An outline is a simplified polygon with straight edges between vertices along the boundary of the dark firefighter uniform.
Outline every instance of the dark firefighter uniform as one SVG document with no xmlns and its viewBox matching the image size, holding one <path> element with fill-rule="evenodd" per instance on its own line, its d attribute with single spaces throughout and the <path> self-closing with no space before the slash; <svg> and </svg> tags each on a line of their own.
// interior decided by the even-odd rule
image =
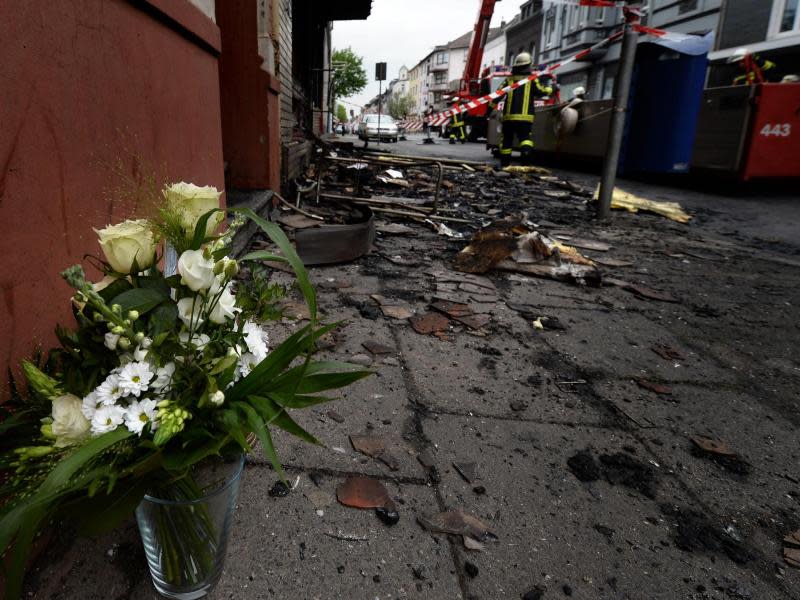
<svg viewBox="0 0 800 600">
<path fill-rule="evenodd" d="M 455 144 L 457 139 L 463 144 L 466 140 L 464 116 L 465 113 L 456 113 L 452 115 L 449 130 L 449 140 L 451 144 Z"/>
<path fill-rule="evenodd" d="M 510 91 L 504 97 L 504 106 L 502 120 L 502 129 L 499 152 L 502 164 L 509 164 L 513 149 L 518 149 L 524 154 L 531 152 L 535 146 L 532 137 L 532 128 L 534 117 L 536 99 L 552 95 L 553 87 L 537 79 Z M 515 74 L 508 78 L 500 86 L 505 87 L 519 81 L 526 79 L 527 73 Z"/>
<path fill-rule="evenodd" d="M 745 72 L 734 78 L 733 85 L 755 85 L 759 83 L 764 83 L 767 81 L 764 74 L 768 71 L 775 69 L 776 65 L 771 61 L 762 58 L 756 54 L 752 54 L 745 49 L 739 49 L 729 61 L 738 63 Z"/>
</svg>

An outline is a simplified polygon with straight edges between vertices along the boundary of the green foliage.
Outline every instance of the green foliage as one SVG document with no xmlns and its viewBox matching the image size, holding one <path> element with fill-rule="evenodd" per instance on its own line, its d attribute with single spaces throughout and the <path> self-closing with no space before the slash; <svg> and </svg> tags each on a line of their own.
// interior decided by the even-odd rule
<svg viewBox="0 0 800 600">
<path fill-rule="evenodd" d="M 331 60 L 334 70 L 332 71 L 333 83 L 332 85 L 334 98 L 345 98 L 361 92 L 366 86 L 368 81 L 366 71 L 363 66 L 363 59 L 355 54 L 350 47 L 343 49 L 334 50 L 332 54 Z"/>
<path fill-rule="evenodd" d="M 237 304 L 242 310 L 243 318 L 260 322 L 278 320 L 283 316 L 283 309 L 278 302 L 286 296 L 287 289 L 282 285 L 269 282 L 269 271 L 256 263 L 253 267 L 250 278 L 241 281 L 237 288 Z"/>
<path fill-rule="evenodd" d="M 348 115 L 345 106 L 341 104 L 337 104 L 336 111 L 336 117 L 340 122 L 344 123 L 348 121 Z"/>
<path fill-rule="evenodd" d="M 405 94 L 407 95 L 393 96 L 388 105 L 388 111 L 391 116 L 396 119 L 403 119 L 411 113 L 414 105 L 414 101 L 411 95 Z"/>
<path fill-rule="evenodd" d="M 274 426 L 312 444 L 318 441 L 292 418 L 290 412 L 334 400 L 323 393 L 346 386 L 370 374 L 346 363 L 313 361 L 316 340 L 337 325 L 318 326 L 316 295 L 302 261 L 281 229 L 247 209 L 232 209 L 257 223 L 280 250 L 280 255 L 257 251 L 241 259 L 254 262 L 252 281 L 241 283 L 236 297 L 243 312 L 238 327 L 233 319 L 212 321 L 210 312 L 235 273 L 224 265 L 238 266 L 225 257 L 227 234 L 210 240 L 205 237 L 206 222 L 215 210 L 200 217 L 191 238 L 182 229 L 179 237 L 170 213 L 160 215 L 160 231 L 172 243 L 203 250 L 220 267 L 220 293 L 211 288 L 200 295 L 188 289 L 178 276 L 165 277 L 157 268 L 116 280 L 98 293 L 78 267 L 66 270 L 66 277 L 76 288 L 80 307 L 75 310 L 78 328 L 56 330 L 62 347 L 52 350 L 45 367 L 40 360 L 24 364 L 34 402 L 18 393 L 0 409 L 0 470 L 5 474 L 0 483 L 0 553 L 7 552 L 6 597 L 19 598 L 27 553 L 38 530 L 55 519 L 68 519 L 85 532 L 96 533 L 114 525 L 131 512 L 147 490 L 166 482 L 186 482 L 193 465 L 210 456 L 251 451 L 247 438 L 254 433 L 277 472 L 284 476 L 270 430 Z M 54 442 L 50 398 L 65 392 L 83 399 L 122 366 L 124 360 L 151 361 L 154 369 L 170 361 L 174 370 L 166 392 L 152 393 L 159 411 L 138 436 L 123 426 L 68 446 Z M 270 284 L 257 262 L 263 260 L 280 260 L 293 266 L 298 287 L 309 307 L 310 323 L 270 350 L 243 378 L 237 374 L 241 349 L 247 347 L 243 319 L 260 320 L 280 317 L 276 303 L 286 292 L 281 286 Z M 189 319 L 189 324 L 178 318 L 178 302 L 200 298 L 202 319 Z M 109 350 L 108 335 L 119 336 L 118 349 Z M 149 358 L 134 358 L 145 349 Z"/>
</svg>

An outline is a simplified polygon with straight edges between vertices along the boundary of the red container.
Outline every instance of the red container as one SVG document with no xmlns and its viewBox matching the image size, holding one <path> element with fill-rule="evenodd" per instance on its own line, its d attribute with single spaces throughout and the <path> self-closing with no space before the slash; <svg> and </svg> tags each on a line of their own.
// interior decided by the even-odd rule
<svg viewBox="0 0 800 600">
<path fill-rule="evenodd" d="M 756 106 L 750 133 L 750 142 L 741 177 L 745 180 L 758 177 L 800 177 L 800 83 L 780 84 L 769 83 L 760 85 L 755 100 Z"/>
</svg>

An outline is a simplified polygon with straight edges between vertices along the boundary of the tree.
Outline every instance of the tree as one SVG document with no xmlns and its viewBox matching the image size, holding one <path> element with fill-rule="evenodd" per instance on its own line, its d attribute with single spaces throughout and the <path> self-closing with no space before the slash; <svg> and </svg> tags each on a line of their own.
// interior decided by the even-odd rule
<svg viewBox="0 0 800 600">
<path fill-rule="evenodd" d="M 341 104 L 337 104 L 336 117 L 338 121 L 343 123 L 348 121 L 348 117 L 347 112 L 345 106 Z"/>
<path fill-rule="evenodd" d="M 401 119 L 407 116 L 412 111 L 414 103 L 410 94 L 404 94 L 406 95 L 394 96 L 389 103 L 388 107 L 388 111 L 391 116 L 396 119 Z"/>
<path fill-rule="evenodd" d="M 331 57 L 333 82 L 332 85 L 332 91 L 334 98 L 345 98 L 361 92 L 367 86 L 367 74 L 363 66 L 363 59 L 355 54 L 350 47 L 340 50 L 334 50 Z"/>
</svg>

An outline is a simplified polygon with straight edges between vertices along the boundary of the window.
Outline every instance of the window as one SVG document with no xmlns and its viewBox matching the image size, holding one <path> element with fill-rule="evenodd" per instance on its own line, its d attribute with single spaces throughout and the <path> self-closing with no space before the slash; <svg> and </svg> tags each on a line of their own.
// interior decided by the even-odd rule
<svg viewBox="0 0 800 600">
<path fill-rule="evenodd" d="M 437 72 L 434 76 L 434 84 L 446 84 L 447 82 L 447 72 Z"/>
<path fill-rule="evenodd" d="M 771 35 L 776 35 L 797 34 L 800 30 L 800 0 L 775 0 L 773 5 L 770 29 Z"/>
<path fill-rule="evenodd" d="M 441 52 L 436 54 L 435 59 L 435 64 L 440 65 L 449 63 L 448 62 L 448 57 L 447 53 L 443 52 Z"/>
<path fill-rule="evenodd" d="M 547 11 L 545 16 L 544 29 L 545 33 L 544 35 L 546 47 L 549 48 L 553 45 L 556 31 L 556 11 L 555 6 L 551 6 Z"/>
<path fill-rule="evenodd" d="M 696 10 L 697 10 L 698 6 L 698 0 L 682 0 L 678 6 L 678 13 L 682 14 Z"/>
</svg>

